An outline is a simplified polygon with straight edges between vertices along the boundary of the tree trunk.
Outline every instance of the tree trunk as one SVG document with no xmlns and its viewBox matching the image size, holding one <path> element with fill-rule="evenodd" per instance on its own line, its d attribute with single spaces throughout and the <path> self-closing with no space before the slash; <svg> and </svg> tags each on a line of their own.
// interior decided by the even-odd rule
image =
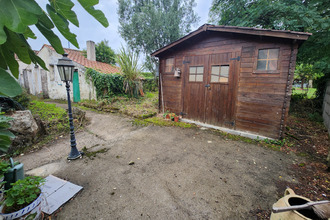
<svg viewBox="0 0 330 220">
<path fill-rule="evenodd" d="M 304 79 L 302 79 L 301 82 L 301 88 L 303 91 L 304 87 Z"/>
</svg>

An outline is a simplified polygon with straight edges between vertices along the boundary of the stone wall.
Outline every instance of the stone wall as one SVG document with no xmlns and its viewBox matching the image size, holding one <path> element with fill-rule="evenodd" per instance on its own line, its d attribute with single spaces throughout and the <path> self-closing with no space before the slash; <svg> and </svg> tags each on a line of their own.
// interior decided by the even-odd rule
<svg viewBox="0 0 330 220">
<path fill-rule="evenodd" d="M 330 136 L 330 81 L 328 81 L 327 86 L 326 93 L 324 98 L 323 107 L 323 115 L 324 123 L 328 130 Z"/>
<path fill-rule="evenodd" d="M 43 59 L 49 71 L 43 70 L 39 65 L 31 64 L 27 65 L 20 61 L 19 62 L 19 82 L 21 86 L 25 88 L 29 94 L 37 95 L 41 95 L 45 98 L 56 99 L 61 99 L 66 100 L 67 98 L 65 83 L 61 81 L 56 65 L 59 58 L 62 58 L 62 55 L 58 54 L 53 50 L 47 47 L 44 47 L 39 51 L 38 56 Z M 78 69 L 79 78 L 80 96 L 82 100 L 85 99 L 96 99 L 96 92 L 95 88 L 90 80 L 86 81 L 85 76 L 85 67 L 75 62 L 74 61 L 75 69 Z M 72 83 L 70 83 L 70 95 L 72 101 L 73 99 L 73 90 Z"/>
</svg>

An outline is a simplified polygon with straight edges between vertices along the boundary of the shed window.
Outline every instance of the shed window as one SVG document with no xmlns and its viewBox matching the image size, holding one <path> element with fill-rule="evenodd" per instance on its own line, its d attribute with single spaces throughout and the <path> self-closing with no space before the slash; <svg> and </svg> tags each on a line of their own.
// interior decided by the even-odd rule
<svg viewBox="0 0 330 220">
<path fill-rule="evenodd" d="M 167 73 L 172 72 L 174 71 L 174 58 L 168 58 L 167 60 L 166 58 L 165 68 L 165 72 L 169 72 Z"/>
<path fill-rule="evenodd" d="M 211 83 L 227 83 L 229 78 L 229 65 L 213 65 L 211 69 Z"/>
<path fill-rule="evenodd" d="M 278 68 L 279 49 L 261 49 L 258 51 L 257 70 L 277 70 Z"/>
<path fill-rule="evenodd" d="M 202 66 L 191 66 L 189 69 L 189 82 L 203 82 L 204 67 Z"/>
</svg>

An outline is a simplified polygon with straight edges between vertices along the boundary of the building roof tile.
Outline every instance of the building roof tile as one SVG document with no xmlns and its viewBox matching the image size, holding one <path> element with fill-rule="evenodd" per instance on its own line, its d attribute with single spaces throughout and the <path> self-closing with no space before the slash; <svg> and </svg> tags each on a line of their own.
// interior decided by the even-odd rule
<svg viewBox="0 0 330 220">
<path fill-rule="evenodd" d="M 114 73 L 118 73 L 120 72 L 120 68 L 116 66 L 109 64 L 97 61 L 92 61 L 83 56 L 83 52 L 78 50 L 72 49 L 64 48 L 65 52 L 68 54 L 68 58 L 69 58 L 75 62 L 84 66 L 88 68 L 91 68 L 96 70 L 102 73 L 110 74 Z M 52 50 L 56 50 L 51 46 L 46 44 L 42 46 L 45 47 L 47 47 L 51 49 Z"/>
</svg>

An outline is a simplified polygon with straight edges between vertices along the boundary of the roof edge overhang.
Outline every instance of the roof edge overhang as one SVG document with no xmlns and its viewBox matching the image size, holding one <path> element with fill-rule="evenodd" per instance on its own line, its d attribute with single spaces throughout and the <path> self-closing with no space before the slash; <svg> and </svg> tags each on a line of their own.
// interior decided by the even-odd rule
<svg viewBox="0 0 330 220">
<path fill-rule="evenodd" d="M 151 56 L 156 56 L 169 49 L 181 43 L 186 40 L 206 31 L 215 31 L 219 32 L 232 33 L 252 35 L 259 36 L 272 37 L 288 39 L 303 41 L 307 40 L 312 34 L 311 33 L 280 30 L 266 29 L 246 27 L 230 26 L 216 25 L 204 24 L 196 30 L 177 40 L 159 49 L 152 53 L 151 52 Z"/>
</svg>

